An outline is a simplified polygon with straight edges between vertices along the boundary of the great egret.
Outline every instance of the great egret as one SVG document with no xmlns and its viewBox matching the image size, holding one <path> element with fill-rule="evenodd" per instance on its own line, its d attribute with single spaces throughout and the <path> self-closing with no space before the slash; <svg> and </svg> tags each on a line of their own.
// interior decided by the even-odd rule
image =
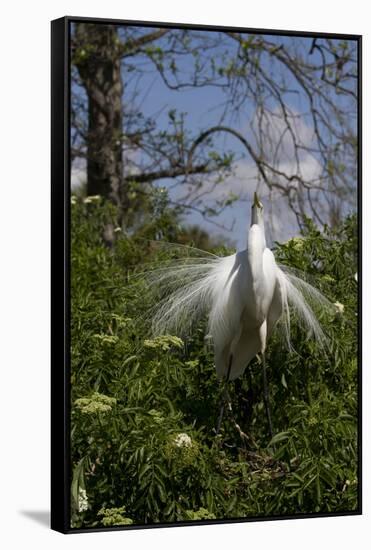
<svg viewBox="0 0 371 550">
<path fill-rule="evenodd" d="M 312 307 L 317 306 L 322 310 L 331 305 L 323 295 L 293 270 L 277 264 L 273 253 L 266 245 L 263 205 L 255 192 L 251 212 L 251 222 L 248 232 L 246 249 L 226 257 L 219 257 L 210 253 L 191 249 L 195 255 L 151 272 L 148 276 L 152 286 L 159 288 L 164 295 L 156 305 L 152 317 L 152 327 L 155 335 L 169 333 L 183 335 L 203 314 L 208 313 L 208 333 L 213 341 L 216 375 L 227 382 L 241 376 L 252 359 L 260 355 L 263 373 L 264 398 L 270 434 L 272 435 L 272 424 L 269 406 L 265 356 L 267 342 L 279 320 L 290 348 L 290 321 L 293 316 L 322 347 L 326 339 Z M 219 429 L 224 408 L 223 404 L 219 418 L 217 432 Z"/>
</svg>

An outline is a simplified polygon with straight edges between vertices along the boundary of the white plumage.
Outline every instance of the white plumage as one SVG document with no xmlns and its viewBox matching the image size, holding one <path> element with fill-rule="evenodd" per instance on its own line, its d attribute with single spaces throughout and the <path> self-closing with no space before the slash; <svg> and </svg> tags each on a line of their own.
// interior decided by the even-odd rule
<svg viewBox="0 0 371 550">
<path fill-rule="evenodd" d="M 216 372 L 219 377 L 232 380 L 242 375 L 250 361 L 258 354 L 264 354 L 268 340 L 279 320 L 290 346 L 290 323 L 294 317 L 322 347 L 325 337 L 312 306 L 326 307 L 331 305 L 321 293 L 302 279 L 298 273 L 286 267 L 278 265 L 271 250 L 266 245 L 263 215 L 263 207 L 255 193 L 246 249 L 226 257 L 219 257 L 207 252 L 191 249 L 190 256 L 147 274 L 151 286 L 160 289 L 162 297 L 152 313 L 152 327 L 155 335 L 167 333 L 182 335 L 190 331 L 203 315 L 208 314 L 208 333 L 213 341 Z"/>
</svg>

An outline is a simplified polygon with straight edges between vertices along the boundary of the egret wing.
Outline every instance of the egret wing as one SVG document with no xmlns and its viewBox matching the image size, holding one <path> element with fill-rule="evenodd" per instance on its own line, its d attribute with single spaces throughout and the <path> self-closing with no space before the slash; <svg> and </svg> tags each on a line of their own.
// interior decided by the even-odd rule
<svg viewBox="0 0 371 550">
<path fill-rule="evenodd" d="M 227 375 L 230 354 L 234 354 L 231 375 L 232 380 L 237 367 L 237 346 L 244 357 L 251 352 L 242 353 L 244 345 L 250 347 L 249 336 L 243 335 L 243 325 L 242 320 L 249 294 L 248 290 L 250 277 L 246 256 L 248 252 L 244 251 L 236 254 L 221 266 L 223 272 L 217 278 L 213 290 L 212 306 L 209 317 L 209 333 L 213 339 L 217 376 L 222 377 Z"/>
<path fill-rule="evenodd" d="M 219 257 L 209 253 L 198 250 L 195 258 L 192 251 L 190 257 L 173 259 L 162 267 L 153 270 L 144 274 L 149 289 L 154 295 L 155 306 L 147 313 L 151 323 L 151 332 L 155 335 L 170 333 L 185 336 L 190 333 L 192 328 L 197 321 L 212 310 L 215 303 L 219 288 L 223 288 L 227 281 L 230 269 L 234 262 L 234 255 L 225 257 Z"/>
<path fill-rule="evenodd" d="M 278 277 L 284 293 L 283 310 L 282 319 L 289 344 L 290 346 L 290 324 L 292 320 L 296 321 L 308 332 L 308 336 L 313 337 L 319 346 L 323 348 L 326 348 L 327 339 L 320 324 L 319 317 L 323 312 L 334 312 L 334 305 L 317 289 L 308 282 L 304 280 L 304 274 L 296 270 L 283 265 L 278 266 Z"/>
<path fill-rule="evenodd" d="M 242 326 L 237 338 L 234 340 L 232 348 L 233 359 L 229 379 L 233 380 L 242 375 L 251 360 L 260 352 L 261 346 L 261 341 L 259 333 L 259 328 L 247 328 Z M 229 353 L 224 352 L 224 354 L 216 357 L 216 367 L 217 375 L 221 378 L 226 377 L 228 366 Z"/>
</svg>

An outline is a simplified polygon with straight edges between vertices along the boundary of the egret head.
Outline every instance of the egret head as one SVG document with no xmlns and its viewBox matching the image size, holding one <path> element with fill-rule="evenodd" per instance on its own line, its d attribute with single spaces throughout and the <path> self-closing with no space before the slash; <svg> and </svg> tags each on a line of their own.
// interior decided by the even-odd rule
<svg viewBox="0 0 371 550">
<path fill-rule="evenodd" d="M 260 225 L 263 223 L 263 205 L 260 201 L 258 196 L 256 192 L 254 194 L 254 199 L 252 205 L 251 221 L 251 225 L 257 224 Z"/>
</svg>

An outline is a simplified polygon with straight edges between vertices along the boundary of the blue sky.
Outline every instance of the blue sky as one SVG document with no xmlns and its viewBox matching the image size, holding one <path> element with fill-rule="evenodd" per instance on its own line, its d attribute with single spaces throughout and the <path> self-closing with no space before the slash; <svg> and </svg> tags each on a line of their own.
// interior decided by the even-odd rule
<svg viewBox="0 0 371 550">
<path fill-rule="evenodd" d="M 135 102 L 140 108 L 144 116 L 155 118 L 158 130 L 167 129 L 169 122 L 168 112 L 173 109 L 186 114 L 186 126 L 195 138 L 204 129 L 219 123 L 223 110 L 226 96 L 222 89 L 211 86 L 195 89 L 169 90 L 149 61 L 144 58 L 133 57 L 123 64 L 124 102 L 131 97 L 135 88 L 138 92 Z M 219 152 L 232 151 L 236 157 L 236 176 L 221 185 L 236 191 L 242 198 L 228 208 L 214 221 L 228 228 L 234 226 L 232 230 L 224 230 L 205 220 L 201 215 L 191 211 L 183 217 L 186 224 L 199 224 L 212 234 L 224 235 L 239 248 L 244 248 L 251 207 L 248 202 L 257 186 L 257 171 L 247 152 L 234 137 L 218 134 L 213 142 Z M 268 195 L 266 190 L 262 190 L 263 199 L 269 219 L 268 226 L 268 237 L 270 241 L 277 239 L 284 240 L 296 234 L 298 230 L 295 218 L 288 210 L 284 201 Z M 286 83 L 293 91 L 284 98 L 292 110 L 303 115 L 298 132 L 309 137 L 313 129 L 308 117 L 304 115 L 308 110 L 308 101 L 302 93 L 298 93 L 298 86 L 292 77 L 286 77 Z M 237 118 L 229 118 L 225 122 L 251 140 L 252 136 L 249 124 L 255 115 L 255 107 L 247 97 Z M 236 46 L 230 41 L 227 49 L 222 43 L 214 50 L 221 65 L 224 51 L 231 59 Z M 177 61 L 180 74 L 185 75 L 192 70 L 194 60 L 193 56 L 187 56 L 181 62 Z M 303 162 L 309 174 L 316 169 L 315 154 L 312 158 L 304 158 Z M 295 38 L 304 48 L 308 53 L 313 38 Z M 264 35 L 274 42 L 285 45 L 293 38 L 269 36 Z M 80 178 L 84 176 L 84 166 L 77 163 L 73 168 Z M 182 195 L 182 188 L 170 191 L 171 198 L 176 199 Z M 140 65 L 142 73 L 139 82 L 135 77 L 135 67 Z M 156 185 L 169 187 L 170 181 L 157 181 Z M 162 39 L 156 43 L 161 46 L 166 44 L 166 40 Z M 310 60 L 314 61 L 319 54 L 315 51 Z M 134 73 L 128 69 L 131 63 L 134 68 Z M 143 29 L 143 33 L 151 32 L 149 28 Z M 218 189 L 217 193 L 223 192 Z"/>
</svg>

